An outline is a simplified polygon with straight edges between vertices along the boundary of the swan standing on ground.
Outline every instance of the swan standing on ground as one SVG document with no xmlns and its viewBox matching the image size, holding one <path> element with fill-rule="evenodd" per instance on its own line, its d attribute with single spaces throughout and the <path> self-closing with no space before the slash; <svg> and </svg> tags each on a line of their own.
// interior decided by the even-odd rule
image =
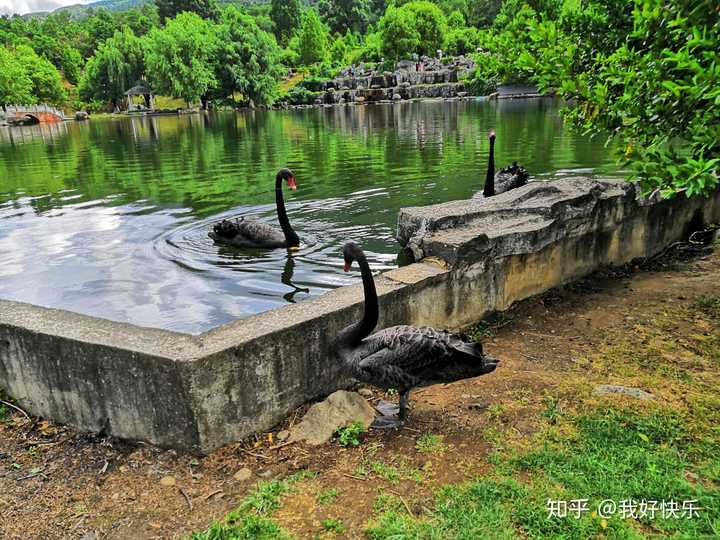
<svg viewBox="0 0 720 540">
<path fill-rule="evenodd" d="M 277 172 L 275 186 L 277 215 L 280 225 L 280 230 L 271 225 L 243 218 L 232 220 L 224 220 L 214 225 L 213 230 L 207 234 L 216 242 L 243 248 L 260 248 L 267 249 L 282 248 L 295 249 L 299 248 L 300 242 L 299 238 L 291 226 L 286 212 L 282 190 L 282 182 L 286 180 L 288 187 L 292 190 L 297 189 L 294 173 L 286 167 Z"/>
<path fill-rule="evenodd" d="M 374 427 L 397 427 L 406 417 L 410 389 L 441 383 L 446 383 L 490 373 L 495 370 L 499 360 L 484 355 L 482 345 L 471 341 L 464 336 L 430 328 L 404 325 L 391 327 L 370 335 L 378 321 L 378 299 L 371 270 L 362 249 L 355 242 L 348 242 L 343 249 L 345 265 L 344 270 L 348 271 L 353 261 L 357 261 L 361 270 L 365 298 L 363 319 L 345 328 L 336 339 L 334 346 L 337 355 L 352 376 L 361 381 L 383 389 L 396 388 L 400 394 L 399 419 L 387 415 L 373 423 Z M 383 407 L 379 405 L 378 410 L 385 414 Z"/>
<path fill-rule="evenodd" d="M 494 146 L 496 135 L 493 130 L 489 134 L 490 147 L 487 171 L 485 185 L 483 191 L 483 197 L 490 197 L 527 184 L 529 177 L 527 170 L 520 166 L 515 162 L 510 166 L 506 167 L 495 175 L 494 154 Z"/>
</svg>

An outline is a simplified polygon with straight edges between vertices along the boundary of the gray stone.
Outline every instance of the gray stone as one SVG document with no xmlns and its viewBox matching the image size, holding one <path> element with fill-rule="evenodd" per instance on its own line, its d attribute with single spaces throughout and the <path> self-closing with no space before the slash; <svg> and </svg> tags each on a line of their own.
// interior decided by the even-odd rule
<svg viewBox="0 0 720 540">
<path fill-rule="evenodd" d="M 602 396 L 616 394 L 632 397 L 645 401 L 655 399 L 654 395 L 638 388 L 619 385 L 610 385 L 605 384 L 595 387 L 593 394 L 597 396 Z"/>
<path fill-rule="evenodd" d="M 392 99 L 394 101 L 398 101 L 402 100 L 402 96 L 399 94 L 393 94 Z"/>
<path fill-rule="evenodd" d="M 251 479 L 253 475 L 252 471 L 248 467 L 244 467 L 236 472 L 233 476 L 236 481 L 243 482 Z"/>
<path fill-rule="evenodd" d="M 341 390 L 332 394 L 325 400 L 312 406 L 305 415 L 300 423 L 291 430 L 290 441 L 304 441 L 311 445 L 322 445 L 329 441 L 337 429 L 348 425 L 356 421 L 361 421 L 366 428 L 372 423 L 375 415 L 374 411 L 359 393 Z"/>
<path fill-rule="evenodd" d="M 283 430 L 277 433 L 277 439 L 281 441 L 284 441 L 288 439 L 291 433 L 287 430 Z"/>
</svg>

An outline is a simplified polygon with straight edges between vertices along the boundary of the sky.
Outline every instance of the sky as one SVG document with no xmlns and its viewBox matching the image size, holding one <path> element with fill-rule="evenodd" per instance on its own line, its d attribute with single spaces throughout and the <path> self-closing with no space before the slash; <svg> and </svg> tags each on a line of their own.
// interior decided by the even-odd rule
<svg viewBox="0 0 720 540">
<path fill-rule="evenodd" d="M 0 14 L 14 14 L 12 13 L 22 14 L 41 11 L 51 11 L 59 7 L 64 6 L 83 3 L 88 3 L 92 0 L 0 0 Z"/>
</svg>

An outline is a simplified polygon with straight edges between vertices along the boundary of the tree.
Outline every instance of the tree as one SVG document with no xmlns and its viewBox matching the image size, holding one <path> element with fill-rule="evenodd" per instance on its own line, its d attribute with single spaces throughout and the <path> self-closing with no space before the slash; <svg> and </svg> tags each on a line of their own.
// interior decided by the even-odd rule
<svg viewBox="0 0 720 540">
<path fill-rule="evenodd" d="M 270 16 L 275 26 L 275 34 L 279 43 L 283 45 L 287 45 L 292 36 L 299 27 L 302 21 L 302 13 L 300 0 L 272 0 L 271 5 Z"/>
<path fill-rule="evenodd" d="M 224 98 L 231 97 L 236 92 L 240 92 L 247 98 L 258 104 L 271 104 L 277 95 L 278 87 L 277 82 L 282 75 L 284 70 L 280 63 L 281 52 L 273 36 L 260 29 L 252 17 L 243 13 L 232 5 L 224 10 L 218 30 L 218 45 L 215 70 L 218 86 L 214 94 Z"/>
<path fill-rule="evenodd" d="M 317 12 L 313 9 L 308 9 L 304 15 L 302 24 L 299 34 L 299 48 L 300 62 L 305 65 L 309 65 L 322 62 L 327 58 L 328 52 L 328 29 L 322 22 Z"/>
<path fill-rule="evenodd" d="M 124 92 L 142 78 L 145 70 L 144 58 L 145 54 L 145 42 L 126 27 L 116 33 L 99 47 L 94 56 L 88 60 L 84 74 L 80 82 L 80 96 L 87 101 L 96 100 L 106 102 L 111 102 L 115 111 L 118 107 L 118 101 L 124 97 Z"/>
<path fill-rule="evenodd" d="M 447 21 L 445 16 L 438 6 L 428 1 L 413 1 L 398 7 L 390 6 L 380 22 L 380 28 L 383 38 L 383 51 L 385 55 L 395 60 L 409 56 L 413 53 L 424 54 L 430 56 L 435 56 L 437 50 L 443 48 L 447 30 Z"/>
<path fill-rule="evenodd" d="M 47 59 L 40 57 L 29 45 L 19 45 L 15 48 L 14 55 L 16 60 L 24 69 L 32 83 L 32 94 L 38 102 L 50 104 L 62 104 L 68 96 L 62 84 L 62 78 L 58 70 Z"/>
<path fill-rule="evenodd" d="M 0 46 L 0 107 L 5 108 L 6 105 L 13 104 L 32 104 L 36 101 L 32 93 L 33 83 L 22 64 L 18 60 L 12 52 L 4 46 Z"/>
<path fill-rule="evenodd" d="M 337 33 L 343 33 L 349 30 L 359 33 L 365 33 L 372 17 L 372 4 L 370 0 L 320 0 L 318 7 L 319 12 L 323 19 L 329 26 L 331 31 Z"/>
<path fill-rule="evenodd" d="M 217 49 L 216 35 L 214 25 L 193 13 L 181 13 L 175 19 L 169 20 L 163 29 L 154 28 L 147 37 L 147 49 L 145 59 L 148 78 L 155 92 L 183 99 L 189 104 L 195 103 L 217 84 L 211 61 Z"/>
<path fill-rule="evenodd" d="M 568 112 L 569 118 L 580 128 L 595 133 L 609 133 L 620 142 L 624 158 L 633 164 L 636 177 L 646 192 L 658 191 L 669 197 L 682 192 L 689 196 L 713 193 L 720 185 L 720 56 L 720 26 L 717 22 L 716 1 L 705 0 L 689 3 L 682 0 L 635 0 L 631 25 L 623 15 L 627 3 L 620 0 L 587 0 L 578 6 L 582 13 L 564 10 L 559 21 L 545 20 L 531 21 L 528 30 L 537 44 L 535 48 L 520 55 L 518 62 L 528 70 L 542 89 L 554 89 L 575 104 Z M 561 29 L 603 28 L 603 36 L 567 33 Z M 584 24 L 574 26 L 579 17 Z"/>
<path fill-rule="evenodd" d="M 382 43 L 382 51 L 385 56 L 397 60 L 402 58 L 406 58 L 420 49 L 421 36 L 416 27 L 416 22 L 412 13 L 408 10 L 401 8 L 390 6 L 380 21 L 379 26 Z"/>
<path fill-rule="evenodd" d="M 160 20 L 165 23 L 167 20 L 175 18 L 179 13 L 188 12 L 194 13 L 204 19 L 218 20 L 219 10 L 216 0 L 155 0 Z"/>
</svg>

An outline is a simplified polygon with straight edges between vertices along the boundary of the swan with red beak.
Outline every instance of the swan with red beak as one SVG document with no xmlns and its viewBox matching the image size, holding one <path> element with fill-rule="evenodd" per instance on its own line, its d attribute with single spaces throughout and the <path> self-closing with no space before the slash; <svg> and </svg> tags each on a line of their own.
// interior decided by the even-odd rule
<svg viewBox="0 0 720 540">
<path fill-rule="evenodd" d="M 288 188 L 294 191 L 297 187 L 295 175 L 290 169 L 284 168 L 277 172 L 275 183 L 276 207 L 280 229 L 271 225 L 257 221 L 240 218 L 233 220 L 224 220 L 214 225 L 213 230 L 207 234 L 217 243 L 242 248 L 254 248 L 265 249 L 286 248 L 290 250 L 298 250 L 300 245 L 300 240 L 290 224 L 285 207 L 282 189 L 283 181 L 287 183 Z"/>
</svg>

